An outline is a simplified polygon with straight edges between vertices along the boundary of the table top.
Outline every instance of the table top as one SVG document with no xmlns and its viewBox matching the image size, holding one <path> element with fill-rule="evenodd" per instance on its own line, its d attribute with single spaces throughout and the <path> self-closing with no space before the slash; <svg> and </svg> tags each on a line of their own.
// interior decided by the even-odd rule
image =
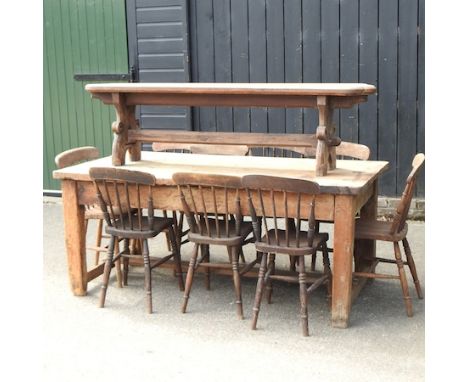
<svg viewBox="0 0 468 382">
<path fill-rule="evenodd" d="M 154 94 L 161 93 L 184 94 L 242 94 L 281 95 L 294 95 L 309 96 L 313 95 L 338 96 L 356 96 L 372 94 L 376 92 L 376 87 L 372 85 L 361 83 L 102 83 L 98 84 L 89 84 L 84 87 L 87 91 L 94 94 L 99 93 L 150 93 Z"/>
<path fill-rule="evenodd" d="M 343 194 L 357 194 L 366 186 L 388 168 L 388 162 L 384 161 L 337 160 L 337 168 L 331 171 L 324 177 L 315 176 L 315 159 L 244 156 L 211 155 L 158 152 L 148 152 L 144 151 L 140 161 L 132 162 L 128 157 L 125 165 L 118 167 L 124 169 L 142 171 L 154 174 L 159 185 L 173 185 L 172 175 L 177 172 L 188 172 L 210 174 L 220 174 L 236 176 L 241 176 L 254 174 L 278 176 L 316 181 L 321 187 L 322 193 Z M 52 176 L 56 179 L 68 179 L 84 181 L 89 181 L 89 167 L 116 167 L 111 165 L 111 156 L 109 156 L 54 171 Z"/>
</svg>

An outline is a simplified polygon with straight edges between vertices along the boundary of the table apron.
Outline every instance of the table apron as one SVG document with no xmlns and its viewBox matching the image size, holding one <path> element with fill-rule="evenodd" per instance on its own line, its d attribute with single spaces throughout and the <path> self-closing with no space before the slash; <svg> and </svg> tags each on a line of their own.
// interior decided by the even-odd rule
<svg viewBox="0 0 468 382">
<path fill-rule="evenodd" d="M 159 185 L 153 188 L 153 204 L 155 209 L 166 210 L 182 210 L 177 187 L 169 185 Z M 335 195 L 331 194 L 321 194 L 316 197 L 315 208 L 316 219 L 334 221 L 334 211 Z M 88 205 L 97 203 L 96 191 L 92 182 L 82 181 L 77 181 L 78 199 L 79 204 Z M 302 195 L 300 208 L 302 219 L 308 219 L 309 215 L 309 207 L 310 197 L 306 195 Z M 245 190 L 240 190 L 239 194 L 241 202 L 241 213 L 245 216 L 249 215 L 247 196 Z M 288 205 L 289 207 L 289 217 L 295 217 L 296 205 L 296 195 L 289 195 Z M 136 187 L 129 186 L 129 191 L 130 203 L 132 207 L 137 207 Z M 228 195 L 228 199 L 234 201 L 229 204 L 229 213 L 235 213 L 235 206 L 234 202 L 235 194 L 235 190 L 231 190 Z M 266 212 L 269 216 L 273 216 L 269 195 L 264 195 L 265 207 Z M 276 216 L 280 217 L 284 217 L 285 213 L 282 206 L 276 206 Z M 216 212 L 214 207 L 207 197 L 206 204 L 207 212 Z M 220 197 L 217 211 L 222 211 L 223 198 Z M 275 194 L 275 199 L 282 200 L 282 193 L 279 192 Z M 147 197 L 147 191 L 143 190 L 142 201 Z M 255 192 L 253 193 L 254 203 L 256 198 Z M 261 211 L 256 211 L 259 215 Z M 201 202 L 196 204 L 202 205 Z"/>
</svg>

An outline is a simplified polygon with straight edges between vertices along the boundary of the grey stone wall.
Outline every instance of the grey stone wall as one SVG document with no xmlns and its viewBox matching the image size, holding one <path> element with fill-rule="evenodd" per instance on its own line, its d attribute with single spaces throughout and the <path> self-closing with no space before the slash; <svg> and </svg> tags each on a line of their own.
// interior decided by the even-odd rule
<svg viewBox="0 0 468 382">
<path fill-rule="evenodd" d="M 378 197 L 378 217 L 391 217 L 394 213 L 400 200 L 399 198 L 383 197 Z M 414 220 L 425 220 L 425 198 L 412 198 L 409 214 L 409 219 Z"/>
</svg>

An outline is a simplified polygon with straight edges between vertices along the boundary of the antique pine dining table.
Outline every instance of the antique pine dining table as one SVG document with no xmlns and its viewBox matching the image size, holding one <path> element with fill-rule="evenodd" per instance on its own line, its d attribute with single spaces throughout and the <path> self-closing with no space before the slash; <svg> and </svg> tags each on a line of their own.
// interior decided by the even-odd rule
<svg viewBox="0 0 468 382">
<path fill-rule="evenodd" d="M 353 252 L 356 247 L 358 253 L 368 258 L 375 255 L 375 243 L 371 241 L 354 242 L 354 219 L 359 210 L 361 219 L 375 219 L 377 208 L 377 183 L 379 175 L 387 169 L 388 162 L 378 161 L 337 160 L 337 168 L 324 177 L 317 177 L 313 170 L 316 159 L 255 157 L 149 152 L 143 151 L 140 161 L 132 161 L 127 157 L 127 162 L 122 168 L 152 173 L 158 181 L 153 196 L 155 209 L 182 210 L 179 200 L 177 187 L 173 184 L 172 175 L 177 172 L 185 172 L 223 174 L 238 176 L 252 174 L 273 175 L 312 180 L 320 185 L 321 193 L 316 200 L 316 218 L 334 223 L 333 253 L 332 316 L 332 326 L 347 328 L 352 302 L 362 288 L 366 278 L 353 283 Z M 89 168 L 97 166 L 113 167 L 110 156 L 54 171 L 54 178 L 61 180 L 67 254 L 69 274 L 72 290 L 75 295 L 86 295 L 88 282 L 102 273 L 102 265 L 88 271 L 86 262 L 84 218 L 84 205 L 96 203 L 95 190 L 88 174 Z M 241 205 L 243 214 L 248 215 L 248 208 L 245 194 L 241 191 Z M 373 271 L 373 263 L 357 262 L 361 271 Z M 284 215 L 284 211 L 277 211 L 278 216 Z"/>
<path fill-rule="evenodd" d="M 114 139 L 111 156 L 54 171 L 53 178 L 61 180 L 69 277 L 74 295 L 86 295 L 88 282 L 102 273 L 102 264 L 88 271 L 86 264 L 84 206 L 96 202 L 95 191 L 88 174 L 89 168 L 96 166 L 114 166 L 152 173 L 158 179 L 153 196 L 155 209 L 181 210 L 177 189 L 172 180 L 172 175 L 177 172 L 224 174 L 239 176 L 251 174 L 270 175 L 313 180 L 321 186 L 321 192 L 316 201 L 316 218 L 334 223 L 332 303 L 331 312 L 332 326 L 344 328 L 348 326 L 351 305 L 364 285 L 366 279 L 353 280 L 353 259 L 357 270 L 372 272 L 376 262 L 360 260 L 360 256 L 369 259 L 375 256 L 375 242 L 366 240 L 354 241 L 354 220 L 359 211 L 361 219 L 375 219 L 377 211 L 378 177 L 389 167 L 386 161 L 338 160 L 334 149 L 340 142 L 333 120 L 333 111 L 338 108 L 349 108 L 367 100 L 367 96 L 376 92 L 375 86 L 364 84 L 234 84 L 187 83 L 128 84 L 88 84 L 85 89 L 105 104 L 114 105 L 117 119 L 112 125 Z M 318 109 L 319 123 L 314 134 L 212 133 L 160 130 L 140 130 L 135 108 L 139 105 L 213 106 L 251 107 L 314 108 Z M 238 144 L 253 147 L 303 148 L 317 159 L 188 154 L 141 151 L 141 145 L 145 142 L 158 142 L 227 145 Z M 241 205 L 243 213 L 248 214 L 247 200 L 241 191 Z M 355 249 L 359 257 L 353 258 Z M 279 217 L 285 212 L 277 211 Z"/>
</svg>

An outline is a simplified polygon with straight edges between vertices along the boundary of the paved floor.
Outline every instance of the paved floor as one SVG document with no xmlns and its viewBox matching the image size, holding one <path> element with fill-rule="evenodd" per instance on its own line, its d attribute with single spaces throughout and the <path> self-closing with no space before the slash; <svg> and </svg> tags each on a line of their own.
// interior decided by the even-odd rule
<svg viewBox="0 0 468 382">
<path fill-rule="evenodd" d="M 149 316 L 145 311 L 142 269 L 133 268 L 129 277 L 129 287 L 118 289 L 113 276 L 104 310 L 98 308 L 99 279 L 92 282 L 87 297 L 74 297 L 69 289 L 63 231 L 62 205 L 54 198 L 44 198 L 44 225 L 44 318 L 43 330 L 46 340 L 44 354 L 43 377 L 44 381 L 176 381 L 180 380 L 235 381 L 424 381 L 424 300 L 414 299 L 414 318 L 406 318 L 399 282 L 379 280 L 365 287 L 352 309 L 350 327 L 344 330 L 332 328 L 325 292 L 322 288 L 314 292 L 309 301 L 310 338 L 301 336 L 297 285 L 279 284 L 274 289 L 273 304 L 262 304 L 257 332 L 249 329 L 256 282 L 252 279 L 243 280 L 243 296 L 246 318 L 243 322 L 236 318 L 231 278 L 224 276 L 213 276 L 212 291 L 204 290 L 202 276 L 195 279 L 187 314 L 180 314 L 181 296 L 176 281 L 168 270 L 154 270 L 153 301 L 155 313 Z M 411 222 L 408 235 L 424 289 L 424 222 Z M 165 252 L 165 244 L 155 239 L 150 248 L 152 253 Z M 377 252 L 391 254 L 393 247 L 379 243 Z M 224 249 L 213 249 L 215 257 L 225 257 Z M 187 259 L 190 247 L 185 245 L 182 258 Z M 252 255 L 252 249 L 247 247 L 245 253 Z M 412 296 L 417 297 L 411 284 Z M 94 229 L 90 226 L 90 238 Z"/>
</svg>

